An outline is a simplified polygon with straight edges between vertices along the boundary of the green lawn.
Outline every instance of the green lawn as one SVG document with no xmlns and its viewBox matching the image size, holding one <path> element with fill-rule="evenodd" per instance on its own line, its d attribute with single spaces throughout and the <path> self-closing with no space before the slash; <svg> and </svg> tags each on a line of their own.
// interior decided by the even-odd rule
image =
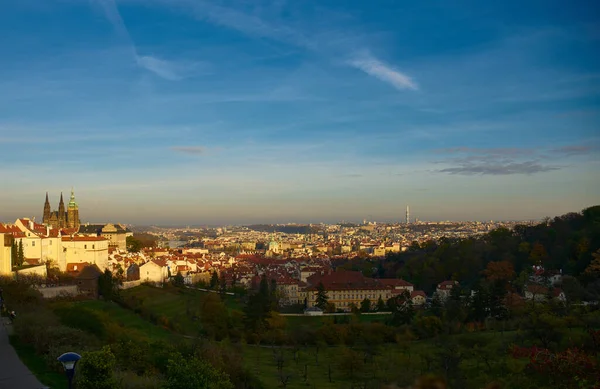
<svg viewBox="0 0 600 389">
<path fill-rule="evenodd" d="M 16 336 L 12 335 L 10 338 L 10 342 L 16 351 L 19 357 L 28 368 L 32 371 L 39 381 L 53 389 L 67 389 L 67 380 L 64 374 L 51 370 L 47 367 L 46 362 L 43 358 L 36 354 L 34 349 L 31 345 L 21 342 Z"/>
<path fill-rule="evenodd" d="M 109 303 L 98 300 L 89 300 L 76 303 L 84 307 L 95 311 L 100 315 L 105 323 L 113 323 L 130 331 L 138 332 L 142 335 L 153 339 L 168 340 L 178 336 L 161 326 L 155 325 L 139 316 L 133 312 L 127 309 L 121 307 L 115 303 Z"/>
<path fill-rule="evenodd" d="M 198 312 L 202 296 L 212 292 L 205 292 L 194 289 L 164 288 L 160 288 L 144 285 L 137 287 L 121 291 L 122 297 L 127 304 L 131 306 L 139 306 L 143 314 L 152 314 L 156 316 L 162 316 L 168 319 L 175 326 L 176 331 L 186 335 L 197 336 L 199 328 L 199 323 L 191 318 Z M 226 306 L 230 309 L 242 309 L 239 301 L 233 296 L 226 295 L 224 301 Z"/>
</svg>

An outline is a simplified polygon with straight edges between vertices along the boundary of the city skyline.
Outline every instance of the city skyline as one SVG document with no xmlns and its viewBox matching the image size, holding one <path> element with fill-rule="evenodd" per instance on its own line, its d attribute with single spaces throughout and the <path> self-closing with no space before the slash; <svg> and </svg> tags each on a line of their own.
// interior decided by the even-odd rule
<svg viewBox="0 0 600 389">
<path fill-rule="evenodd" d="M 403 221 L 410 204 L 410 220 L 529 220 L 575 212 L 600 203 L 600 37 L 598 5 L 585 2 L 542 1 L 457 5 L 435 2 L 424 4 L 350 1 L 342 7 L 334 2 L 234 1 L 199 2 L 187 0 L 8 1 L 0 15 L 0 34 L 12 37 L 0 43 L 0 197 L 6 222 L 25 216 L 41 218 L 44 195 L 49 191 L 52 206 L 74 186 L 83 220 L 164 225 L 212 225 L 289 222 Z"/>
</svg>

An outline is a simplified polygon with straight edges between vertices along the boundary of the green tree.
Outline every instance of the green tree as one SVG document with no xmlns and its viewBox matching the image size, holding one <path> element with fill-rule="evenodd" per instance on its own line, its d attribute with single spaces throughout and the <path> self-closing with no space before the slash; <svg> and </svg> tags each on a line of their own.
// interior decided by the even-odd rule
<svg viewBox="0 0 600 389">
<path fill-rule="evenodd" d="M 391 320 L 391 324 L 396 326 L 406 324 L 410 324 L 413 320 L 415 312 L 410 294 L 406 289 L 402 293 L 395 298 L 395 302 L 393 305 L 394 308 L 392 312 Z"/>
<path fill-rule="evenodd" d="M 17 244 L 15 240 L 12 241 L 11 250 L 11 260 L 12 266 L 17 266 L 18 260 L 18 248 Z"/>
<path fill-rule="evenodd" d="M 112 274 L 107 268 L 102 275 L 98 279 L 98 289 L 99 293 L 104 299 L 108 301 L 112 301 L 118 299 L 119 295 L 119 286 L 123 283 L 113 276 Z"/>
<path fill-rule="evenodd" d="M 376 308 L 377 306 L 377 311 L 381 312 L 386 310 L 386 305 L 381 296 L 378 297 Z"/>
<path fill-rule="evenodd" d="M 371 310 L 371 301 L 368 299 L 366 298 L 361 301 L 360 310 L 362 312 L 370 312 Z"/>
<path fill-rule="evenodd" d="M 24 262 L 25 257 L 24 254 L 24 249 L 22 240 L 19 241 L 18 249 L 17 262 L 17 266 L 22 266 Z"/>
<path fill-rule="evenodd" d="M 174 286 L 182 288 L 185 284 L 183 274 L 182 276 L 181 272 L 177 272 L 176 276 L 174 277 L 172 282 Z"/>
<path fill-rule="evenodd" d="M 317 293 L 315 305 L 316 306 L 324 311 L 327 307 L 328 299 L 327 293 L 322 282 L 319 282 L 318 286 L 317 287 Z"/>
<path fill-rule="evenodd" d="M 166 377 L 167 379 L 166 389 L 233 389 L 234 387 L 228 375 L 214 368 L 206 362 L 196 357 L 190 358 L 184 358 L 179 354 L 175 354 L 168 360 Z"/>
<path fill-rule="evenodd" d="M 115 357 L 112 353 L 109 346 L 104 346 L 101 350 L 92 352 L 84 352 L 81 359 L 78 364 L 76 381 L 78 387 L 89 389 L 113 389 L 118 386 L 113 373 L 115 366 Z"/>
<path fill-rule="evenodd" d="M 219 279 L 218 275 L 216 271 L 213 271 L 211 277 L 209 287 L 210 285 L 210 289 L 215 289 L 219 283 Z"/>
<path fill-rule="evenodd" d="M 133 236 L 129 236 L 127 237 L 126 238 L 126 246 L 128 251 L 131 252 L 135 253 L 140 251 L 143 247 L 143 245 L 141 241 Z"/>
</svg>

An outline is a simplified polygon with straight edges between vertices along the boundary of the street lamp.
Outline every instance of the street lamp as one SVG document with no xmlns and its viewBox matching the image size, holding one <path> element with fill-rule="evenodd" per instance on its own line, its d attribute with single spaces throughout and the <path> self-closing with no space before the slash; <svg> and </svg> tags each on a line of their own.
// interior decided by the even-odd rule
<svg viewBox="0 0 600 389">
<path fill-rule="evenodd" d="M 66 373 L 68 380 L 68 384 L 69 382 L 68 388 L 71 389 L 72 387 L 72 381 L 74 376 L 76 363 L 82 358 L 79 354 L 72 352 L 67 352 L 58 357 L 57 360 L 62 363 Z"/>
</svg>

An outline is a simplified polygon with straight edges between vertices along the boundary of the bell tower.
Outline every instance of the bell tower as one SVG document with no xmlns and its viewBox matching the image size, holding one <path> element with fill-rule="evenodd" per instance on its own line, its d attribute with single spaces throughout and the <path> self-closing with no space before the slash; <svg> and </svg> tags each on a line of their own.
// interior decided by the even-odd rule
<svg viewBox="0 0 600 389">
<path fill-rule="evenodd" d="M 48 224 L 50 223 L 51 211 L 51 207 L 49 202 L 48 193 L 47 191 L 44 207 L 43 214 L 43 224 Z"/>
<path fill-rule="evenodd" d="M 70 200 L 68 205 L 67 216 L 67 228 L 74 228 L 79 229 L 80 225 L 78 206 L 75 200 L 74 192 L 72 188 Z"/>
<path fill-rule="evenodd" d="M 66 224 L 66 216 L 65 207 L 63 199 L 63 195 L 61 191 L 61 195 L 58 210 L 58 226 L 59 228 L 63 228 L 67 227 Z"/>
</svg>

